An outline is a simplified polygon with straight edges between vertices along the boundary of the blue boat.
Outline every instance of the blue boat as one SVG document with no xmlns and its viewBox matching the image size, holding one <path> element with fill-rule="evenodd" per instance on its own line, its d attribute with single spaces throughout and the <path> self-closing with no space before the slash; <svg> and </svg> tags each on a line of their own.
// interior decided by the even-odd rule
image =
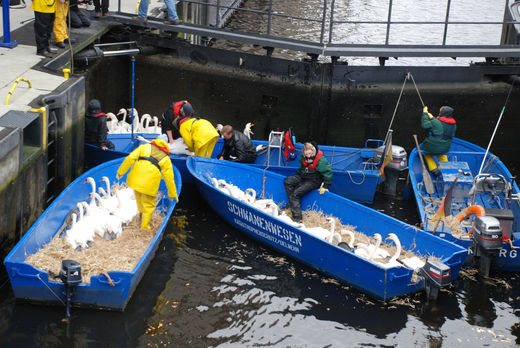
<svg viewBox="0 0 520 348">
<path fill-rule="evenodd" d="M 52 240 L 60 228 L 69 212 L 75 207 L 77 202 L 87 197 L 91 191 L 90 186 L 85 184 L 86 177 L 91 177 L 98 181 L 106 175 L 111 181 L 115 181 L 117 171 L 124 158 L 114 160 L 104 163 L 86 172 L 71 183 L 53 202 L 44 212 L 6 257 L 4 261 L 16 299 L 25 301 L 43 303 L 56 303 L 65 302 L 63 296 L 64 286 L 62 282 L 49 279 L 48 273 L 25 262 L 27 256 L 34 253 Z M 72 298 L 72 305 L 77 306 L 116 310 L 123 311 L 153 258 L 161 240 L 169 219 L 175 207 L 175 203 L 164 197 L 158 203 L 156 207 L 165 217 L 157 232 L 143 256 L 131 272 L 115 271 L 107 270 L 115 285 L 110 287 L 104 274 L 91 276 L 90 283 L 82 283 L 78 285 Z M 181 177 L 179 171 L 173 166 L 176 187 L 179 195 L 181 190 Z M 167 197 L 167 187 L 162 181 L 159 191 Z"/>
<path fill-rule="evenodd" d="M 455 180 L 459 169 L 462 170 L 453 189 L 452 214 L 456 215 L 470 206 L 479 205 L 485 209 L 485 215 L 495 217 L 498 221 L 503 234 L 503 240 L 499 243 L 495 254 L 490 257 L 491 268 L 506 271 L 520 271 L 520 258 L 516 249 L 520 247 L 520 214 L 519 189 L 510 172 L 497 156 L 490 153 L 486 157 L 482 172 L 478 175 L 486 150 L 479 146 L 454 137 L 450 150 L 447 154 L 449 162 L 440 162 L 439 167 L 442 174 L 438 178 L 433 180 L 435 190 L 434 194 L 428 194 L 423 183 L 422 167 L 416 148 L 411 152 L 409 163 L 410 182 L 412 186 L 423 228 L 432 233 L 436 222 L 433 215 L 438 209 L 441 201 L 448 189 Z M 475 227 L 472 218 L 461 224 L 462 234 L 452 234 L 450 227 L 441 222 L 437 227 L 435 234 L 442 238 L 462 246 L 467 250 L 467 262 L 472 258 L 476 261 L 475 255 L 474 234 L 469 231 Z M 486 272 L 481 263 L 481 270 Z"/>
<path fill-rule="evenodd" d="M 369 148 L 366 143 L 364 148 L 357 148 L 326 146 L 318 147 L 323 151 L 325 156 L 332 165 L 333 171 L 333 182 L 329 190 L 337 194 L 361 203 L 372 203 L 380 179 L 378 162 L 374 160 L 375 148 Z M 99 147 L 89 144 L 85 144 L 85 162 L 89 167 L 116 158 L 125 156 L 138 146 L 139 142 L 132 139 L 130 134 L 109 134 L 108 139 L 115 145 L 115 149 L 103 151 Z M 268 141 L 252 140 L 255 146 L 263 145 L 266 149 L 260 152 L 256 161 L 250 165 L 278 173 L 285 176 L 294 175 L 299 165 L 299 160 L 286 161 L 282 154 L 283 150 L 278 148 L 267 150 Z M 172 155 L 170 157 L 173 163 L 181 172 L 183 183 L 193 183 L 193 179 L 186 169 L 186 155 Z M 222 138 L 217 143 L 213 152 L 214 159 L 221 152 L 223 145 Z M 148 140 L 154 140 L 157 134 L 137 134 Z M 300 154 L 303 144 L 296 143 L 296 152 Z M 406 168 L 406 153 L 404 153 L 402 166 Z M 376 145 L 381 145 L 382 141 L 374 141 Z"/>
<path fill-rule="evenodd" d="M 195 178 L 197 186 L 203 197 L 213 210 L 230 224 L 249 236 L 278 251 L 381 300 L 388 300 L 394 297 L 416 292 L 429 287 L 430 283 L 421 275 L 416 282 L 412 280 L 414 270 L 401 266 L 388 268 L 358 256 L 354 253 L 322 239 L 287 222 L 274 217 L 259 209 L 223 192 L 211 184 L 212 178 L 221 179 L 236 186 L 242 190 L 249 188 L 261 193 L 265 184 L 265 193 L 278 204 L 288 202 L 283 183 L 283 176 L 257 168 L 229 162 L 194 157 L 187 161 L 188 170 Z M 432 262 L 448 271 L 438 276 L 449 283 L 457 277 L 466 253 L 463 248 L 374 210 L 330 192 L 321 195 L 315 190 L 302 199 L 303 209 L 317 205 L 324 214 L 331 214 L 340 219 L 343 224 L 353 225 L 358 230 L 369 235 L 380 233 L 383 238 L 392 233 L 396 234 L 404 248 L 413 249 L 416 254 L 437 256 L 444 262 L 428 261 L 424 269 Z"/>
</svg>

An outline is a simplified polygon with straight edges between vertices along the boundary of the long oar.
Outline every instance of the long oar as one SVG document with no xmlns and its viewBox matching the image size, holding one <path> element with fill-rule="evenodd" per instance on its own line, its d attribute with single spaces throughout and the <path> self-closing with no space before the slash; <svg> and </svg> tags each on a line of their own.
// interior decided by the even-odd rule
<svg viewBox="0 0 520 348">
<path fill-rule="evenodd" d="M 430 194 L 434 194 L 435 192 L 434 186 L 432 180 L 428 171 L 425 165 L 424 160 L 422 156 L 421 150 L 418 142 L 417 135 L 414 134 L 413 136 L 416 144 L 418 155 L 420 159 L 422 166 L 422 173 L 424 185 L 427 193 Z"/>
</svg>

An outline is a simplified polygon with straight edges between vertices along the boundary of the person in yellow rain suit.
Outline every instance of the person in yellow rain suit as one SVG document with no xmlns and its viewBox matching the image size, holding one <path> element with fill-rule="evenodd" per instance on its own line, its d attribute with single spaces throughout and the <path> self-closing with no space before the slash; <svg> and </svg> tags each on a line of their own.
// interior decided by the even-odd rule
<svg viewBox="0 0 520 348">
<path fill-rule="evenodd" d="M 178 129 L 181 135 L 190 151 L 195 152 L 195 156 L 210 158 L 216 143 L 220 137 L 214 126 L 209 121 L 202 119 L 191 117 L 183 117 L 185 118 L 178 117 L 173 122 L 174 126 Z"/>
<path fill-rule="evenodd" d="M 157 194 L 162 176 L 167 186 L 169 197 L 178 201 L 176 186 L 175 187 L 173 170 L 171 161 L 169 157 L 169 146 L 164 140 L 156 139 L 147 144 L 141 145 L 127 156 L 117 171 L 117 177 L 118 181 L 132 166 L 132 168 L 127 178 L 127 185 L 134 190 L 139 211 L 142 215 L 141 228 L 150 230 L 149 224 L 155 207 Z"/>
<path fill-rule="evenodd" d="M 65 43 L 68 43 L 68 37 L 66 20 L 69 7 L 69 2 L 66 0 L 57 0 L 55 3 L 56 5 L 54 27 L 53 25 L 53 30 L 55 38 L 55 43 L 57 47 L 61 48 L 65 48 Z"/>
</svg>

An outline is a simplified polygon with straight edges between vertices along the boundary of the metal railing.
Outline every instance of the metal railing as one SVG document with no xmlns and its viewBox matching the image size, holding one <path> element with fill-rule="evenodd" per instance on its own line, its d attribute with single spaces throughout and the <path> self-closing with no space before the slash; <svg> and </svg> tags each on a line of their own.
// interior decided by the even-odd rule
<svg viewBox="0 0 520 348">
<path fill-rule="evenodd" d="M 305 17 L 283 13 L 273 10 L 273 0 L 269 0 L 266 11 L 236 6 L 227 6 L 222 4 L 222 0 L 178 0 L 183 6 L 198 7 L 198 13 L 207 13 L 210 8 L 216 8 L 215 25 L 210 25 L 191 19 L 189 23 L 197 25 L 198 32 L 210 36 L 213 30 L 216 37 L 230 38 L 232 33 L 236 39 L 240 40 L 242 34 L 245 42 L 251 42 L 251 37 L 258 37 L 258 45 L 269 46 L 269 42 L 294 41 L 302 42 L 309 46 L 323 46 L 323 54 L 333 55 L 350 52 L 365 55 L 380 56 L 380 53 L 393 53 L 392 48 L 397 48 L 394 56 L 407 55 L 405 48 L 413 48 L 415 51 L 429 49 L 436 51 L 432 56 L 456 56 L 456 49 L 460 47 L 462 56 L 470 56 L 474 52 L 478 55 L 487 56 L 487 49 L 492 57 L 505 56 L 519 56 L 516 50 L 520 48 L 520 43 L 512 45 L 506 45 L 499 43 L 495 45 L 447 45 L 449 27 L 455 25 L 501 25 L 503 30 L 508 25 L 520 24 L 519 20 L 487 21 L 470 21 L 450 20 L 450 15 L 453 4 L 458 0 L 446 0 L 446 6 L 444 14 L 444 20 L 430 21 L 416 21 L 392 20 L 394 0 L 388 0 L 388 7 L 385 20 L 339 20 L 334 18 L 339 14 L 335 11 L 336 0 L 323 0 L 321 11 L 320 17 Z M 399 45 L 391 44 L 391 28 L 396 25 L 439 25 L 443 27 L 441 44 L 409 44 Z M 362 25 L 386 26 L 384 44 L 366 43 L 359 44 L 335 42 L 334 33 L 337 27 L 343 25 Z M 223 23 L 219 15 L 221 9 L 238 13 L 250 13 L 267 19 L 266 29 L 256 28 L 252 31 L 242 30 L 238 33 L 227 29 L 219 29 Z M 273 20 L 280 18 L 307 23 L 313 26 L 319 33 L 319 41 L 311 39 L 302 40 L 297 38 L 280 35 L 273 35 Z M 505 0 L 504 14 L 503 18 L 511 18 L 506 16 L 506 12 L 510 11 L 509 7 L 513 1 Z M 290 43 L 289 49 L 294 49 L 294 43 Z M 180 26 L 179 31 L 189 32 Z M 411 56 L 421 56 L 414 52 Z M 307 48 L 302 45 L 302 52 Z M 384 52 L 377 52 L 382 47 Z M 422 56 L 427 56 L 427 51 Z M 361 46 L 365 50 L 359 50 Z M 370 50 L 376 50 L 372 54 Z M 328 31 L 328 38 L 325 37 Z"/>
</svg>

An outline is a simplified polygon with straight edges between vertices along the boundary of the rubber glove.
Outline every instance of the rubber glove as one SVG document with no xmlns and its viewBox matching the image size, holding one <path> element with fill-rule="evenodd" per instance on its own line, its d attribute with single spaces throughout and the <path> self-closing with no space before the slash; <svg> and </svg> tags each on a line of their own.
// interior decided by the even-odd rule
<svg viewBox="0 0 520 348">
<path fill-rule="evenodd" d="M 121 179 L 121 175 L 117 174 L 116 175 L 116 179 L 119 181 Z"/>
<path fill-rule="evenodd" d="M 429 113 L 428 112 L 428 107 L 426 106 L 423 107 L 423 112 Z"/>
<path fill-rule="evenodd" d="M 325 193 L 325 191 L 329 191 L 327 188 L 323 187 L 323 182 L 319 189 L 319 194 L 321 195 Z"/>
</svg>

